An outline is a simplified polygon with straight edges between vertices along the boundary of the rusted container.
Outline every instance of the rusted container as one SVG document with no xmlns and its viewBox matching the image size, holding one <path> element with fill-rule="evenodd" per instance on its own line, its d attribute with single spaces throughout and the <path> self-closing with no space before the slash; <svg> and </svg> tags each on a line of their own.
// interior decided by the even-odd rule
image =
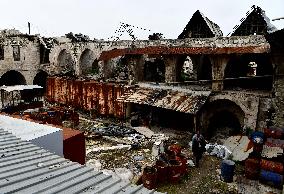
<svg viewBox="0 0 284 194">
<path fill-rule="evenodd" d="M 166 149 L 168 150 L 165 150 L 166 155 L 165 155 L 167 160 L 175 160 L 176 156 L 176 153 L 173 151 Z"/>
<path fill-rule="evenodd" d="M 267 138 L 271 137 L 275 139 L 283 139 L 284 137 L 284 130 L 280 128 L 274 127 L 269 127 L 271 128 L 266 128 L 264 129 L 264 133 Z"/>
<path fill-rule="evenodd" d="M 159 160 L 155 162 L 157 163 L 156 164 L 155 166 L 157 170 L 157 182 L 159 183 L 163 183 L 167 181 L 168 177 L 168 164 L 163 161 Z"/>
<path fill-rule="evenodd" d="M 49 77 L 47 81 L 47 97 L 48 101 L 52 102 L 56 102 L 67 105 L 77 108 L 88 110 L 95 110 L 97 114 L 108 116 L 114 116 L 118 118 L 123 118 L 125 114 L 125 110 L 124 103 L 116 101 L 118 100 L 116 99 L 125 93 L 128 90 L 124 88 L 124 85 L 119 84 L 105 83 L 101 83 L 94 81 L 87 81 L 75 80 L 60 78 Z"/>
<path fill-rule="evenodd" d="M 177 183 L 179 182 L 181 178 L 182 164 L 180 161 L 176 160 L 169 160 L 169 179 L 170 183 Z"/>
<path fill-rule="evenodd" d="M 177 160 L 182 164 L 181 167 L 181 175 L 183 175 L 187 173 L 187 160 L 185 156 L 179 155 L 180 156 L 176 156 L 176 160 Z"/>
<path fill-rule="evenodd" d="M 255 180 L 258 179 L 260 171 L 260 160 L 256 158 L 248 158 L 247 160 L 246 158 L 245 165 L 245 175 L 247 178 Z"/>
<path fill-rule="evenodd" d="M 68 128 L 63 128 L 63 153 L 65 158 L 70 160 L 74 162 L 77 162 L 83 165 L 85 164 L 85 154 L 86 156 L 85 147 L 85 140 L 84 133 L 80 131 Z"/>
<path fill-rule="evenodd" d="M 231 160 L 223 160 L 221 164 L 221 176 L 224 182 L 232 182 L 233 180 L 234 173 L 235 167 L 235 162 Z"/>
<path fill-rule="evenodd" d="M 279 147 L 283 149 L 284 149 L 284 140 L 271 138 L 267 138 L 267 142 L 266 140 L 265 145 L 272 147 Z"/>
<path fill-rule="evenodd" d="M 271 161 L 262 159 L 260 165 L 261 169 L 268 171 L 274 172 L 279 174 L 283 174 L 283 163 Z"/>
<path fill-rule="evenodd" d="M 260 181 L 264 183 L 278 188 L 282 188 L 283 186 L 283 175 L 280 175 L 280 174 L 269 171 L 261 170 L 260 175 Z"/>
<path fill-rule="evenodd" d="M 146 166 L 143 171 L 142 178 L 143 186 L 151 190 L 151 189 L 155 189 L 157 185 L 157 171 L 155 167 L 150 166 Z"/>
<path fill-rule="evenodd" d="M 169 146 L 169 150 L 173 151 L 173 153 L 174 151 L 176 155 L 180 155 L 181 154 L 181 150 L 182 150 L 181 146 L 176 144 L 171 145 Z"/>
</svg>

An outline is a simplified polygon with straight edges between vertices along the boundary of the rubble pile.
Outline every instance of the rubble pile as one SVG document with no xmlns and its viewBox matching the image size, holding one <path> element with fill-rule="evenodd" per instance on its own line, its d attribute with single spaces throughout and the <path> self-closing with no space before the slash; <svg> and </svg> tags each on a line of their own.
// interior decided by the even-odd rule
<svg viewBox="0 0 284 194">
<path fill-rule="evenodd" d="M 58 125 L 69 128 L 73 128 L 79 124 L 79 115 L 74 109 L 70 108 L 56 106 L 53 106 L 49 107 L 45 107 L 32 109 L 28 109 L 20 113 L 21 117 L 25 119 L 31 119 L 35 121 L 37 121 L 43 124 L 49 124 Z"/>
</svg>

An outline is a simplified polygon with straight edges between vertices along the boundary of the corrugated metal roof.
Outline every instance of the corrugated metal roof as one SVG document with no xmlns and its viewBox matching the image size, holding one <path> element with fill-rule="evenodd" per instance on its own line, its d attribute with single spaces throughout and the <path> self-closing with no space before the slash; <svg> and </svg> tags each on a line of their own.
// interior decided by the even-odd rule
<svg viewBox="0 0 284 194">
<path fill-rule="evenodd" d="M 167 89 L 167 90 L 163 89 L 153 88 L 138 88 L 133 92 L 119 98 L 118 101 L 129 102 L 140 104 L 150 105 L 153 106 L 172 110 L 181 112 L 195 114 L 201 107 L 206 101 L 211 92 L 209 91 L 187 91 L 189 92 L 181 91 L 176 91 Z"/>
<path fill-rule="evenodd" d="M 111 176 L 105 175 L 101 172 L 97 172 L 90 168 L 68 160 L 53 154 L 41 148 L 36 146 L 29 142 L 23 141 L 16 137 L 10 133 L 0 129 L 0 193 L 80 193 L 103 193 L 107 194 L 114 193 L 159 193 L 152 190 L 148 190 L 142 186 L 133 185 L 120 179 L 116 179 Z"/>
<path fill-rule="evenodd" d="M 199 95 L 194 95 L 192 94 L 175 91 L 166 91 L 167 94 L 164 96 L 158 97 L 153 105 L 154 106 L 181 112 L 195 114 L 201 107 L 206 101 L 209 95 L 204 95 L 206 94 L 202 93 Z"/>
</svg>

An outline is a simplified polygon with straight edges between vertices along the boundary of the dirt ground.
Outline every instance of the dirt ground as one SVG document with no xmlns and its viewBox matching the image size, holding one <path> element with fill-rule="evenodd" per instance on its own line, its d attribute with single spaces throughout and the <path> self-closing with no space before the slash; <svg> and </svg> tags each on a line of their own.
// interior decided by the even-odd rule
<svg viewBox="0 0 284 194">
<path fill-rule="evenodd" d="M 219 176 L 218 169 L 220 169 L 220 164 L 221 160 L 215 157 L 205 155 L 200 162 L 199 168 L 194 167 L 190 167 L 187 174 L 183 178 L 180 183 L 176 184 L 167 184 L 159 185 L 157 191 L 170 193 L 191 194 L 196 194 L 219 193 L 237 193 L 236 189 L 225 183 L 220 180 Z"/>
<path fill-rule="evenodd" d="M 184 175 L 179 183 L 170 183 L 158 184 L 156 190 L 160 192 L 183 194 L 224 193 L 224 194 L 233 193 L 253 193 L 260 194 L 273 193 L 280 194 L 281 190 L 269 187 L 261 184 L 257 181 L 253 181 L 245 179 L 244 174 L 244 164 L 236 164 L 235 174 L 233 183 L 225 183 L 220 178 L 220 172 L 221 174 L 220 166 L 222 159 L 206 154 L 204 154 L 200 164 L 199 168 L 193 167 L 188 167 L 188 173 Z M 108 170 L 115 171 L 116 168 L 125 168 L 130 169 L 133 174 L 133 178 L 130 182 L 135 183 L 141 175 L 143 167 L 154 163 L 155 159 L 152 155 L 153 140 L 145 138 L 146 139 L 141 139 L 140 146 L 130 149 L 113 150 L 107 151 L 91 152 L 87 154 L 87 163 L 92 160 L 96 160 L 100 162 L 100 170 Z M 109 147 L 124 144 L 131 144 L 131 140 L 126 137 L 122 137 L 90 136 L 88 133 L 86 143 L 86 149 L 88 150 L 95 147 Z M 188 161 L 193 159 L 192 153 L 188 145 L 191 138 L 191 134 L 185 132 L 168 130 L 159 131 L 157 128 L 152 130 L 156 133 L 163 132 L 165 135 L 170 137 L 167 142 L 177 142 L 185 148 L 181 152 L 187 157 Z M 105 120 L 101 120 L 93 121 L 81 120 L 80 124 L 78 128 L 83 131 L 88 131 L 91 125 L 101 125 Z M 105 122 L 114 122 L 108 120 Z"/>
</svg>

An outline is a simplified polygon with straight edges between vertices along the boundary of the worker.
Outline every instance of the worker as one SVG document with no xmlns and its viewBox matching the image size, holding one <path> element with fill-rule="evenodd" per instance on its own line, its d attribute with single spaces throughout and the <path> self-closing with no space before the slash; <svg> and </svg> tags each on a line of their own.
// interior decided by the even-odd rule
<svg viewBox="0 0 284 194">
<path fill-rule="evenodd" d="M 204 151 L 205 153 L 206 149 L 205 148 L 206 142 L 203 136 L 201 135 L 199 130 L 197 130 L 195 135 L 193 136 L 192 141 L 192 151 L 194 156 L 195 162 L 195 166 L 198 167 L 199 167 L 199 162 L 202 157 Z"/>
</svg>

